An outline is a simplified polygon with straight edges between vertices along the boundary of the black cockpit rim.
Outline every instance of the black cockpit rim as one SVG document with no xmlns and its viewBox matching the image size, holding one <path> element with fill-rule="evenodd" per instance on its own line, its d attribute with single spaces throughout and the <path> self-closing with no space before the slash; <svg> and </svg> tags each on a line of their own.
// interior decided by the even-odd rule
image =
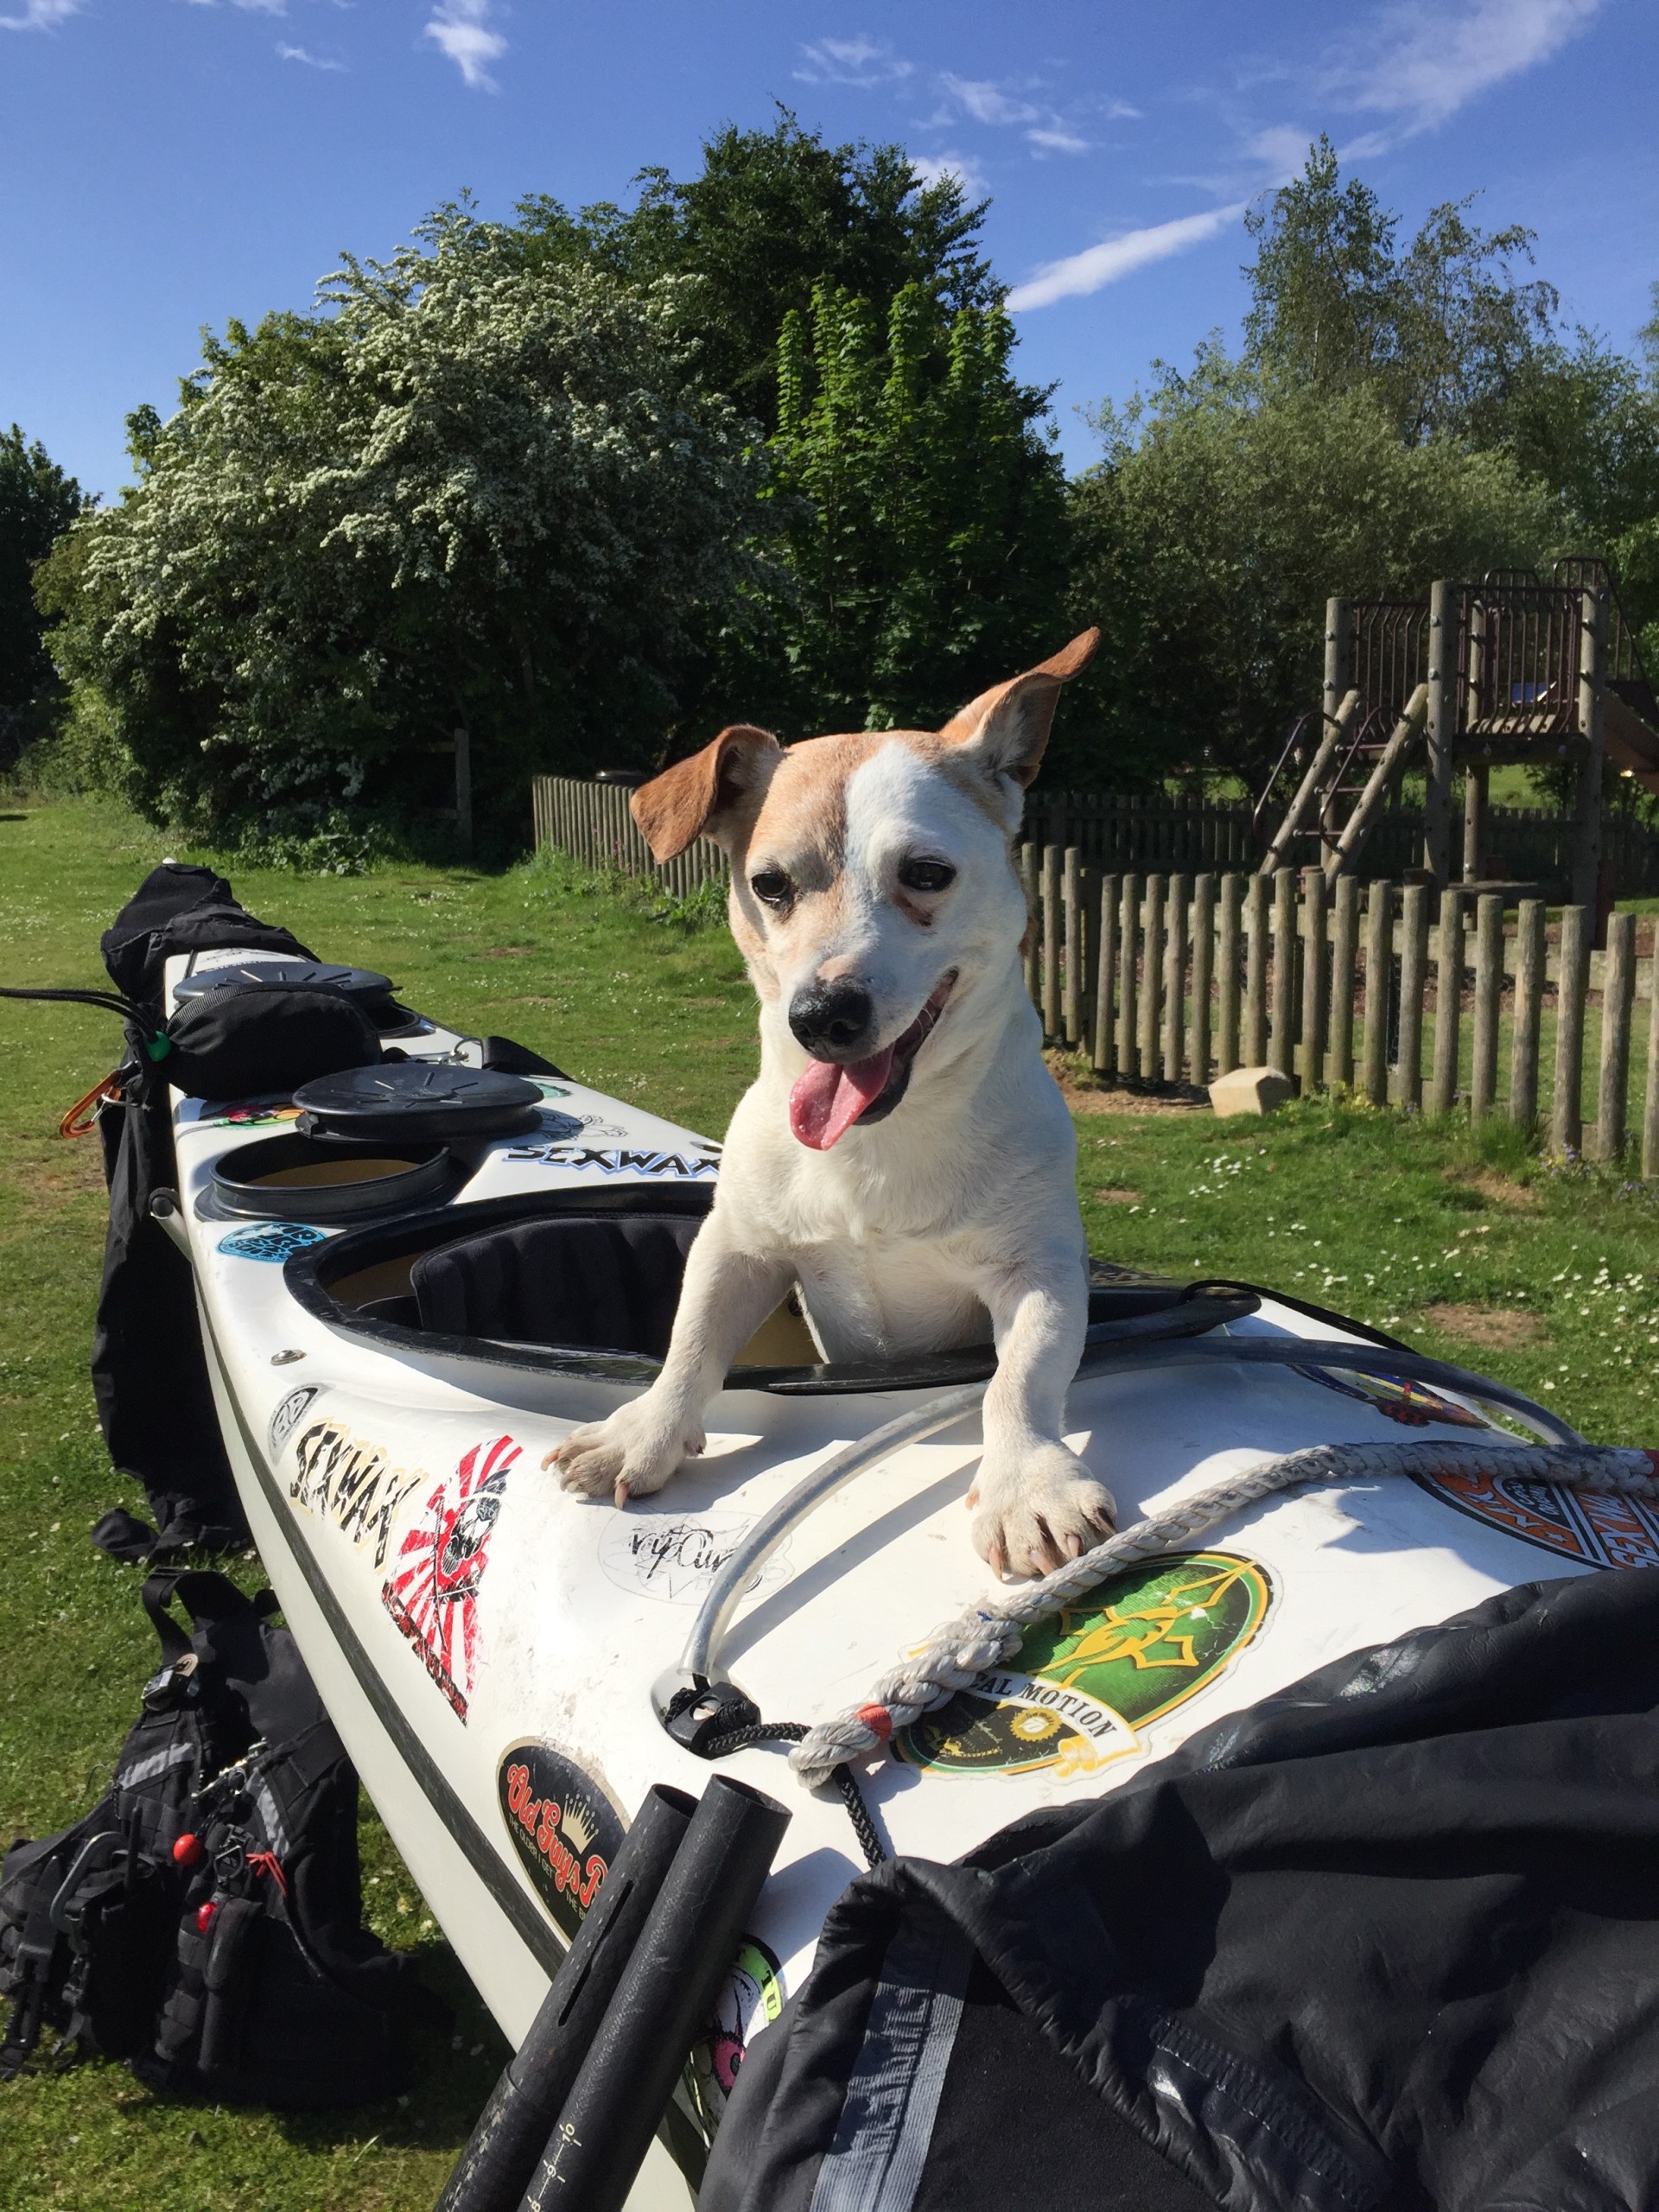
<svg viewBox="0 0 1659 2212">
<path fill-rule="evenodd" d="M 638 1387 L 650 1384 L 662 1363 L 645 1354 L 502 1341 L 422 1330 L 340 1304 L 331 1287 L 342 1278 L 494 1228 L 548 1217 L 670 1213 L 689 1218 L 707 1215 L 715 1194 L 708 1184 L 677 1188 L 633 1185 L 626 1188 L 517 1193 L 413 1212 L 343 1232 L 293 1254 L 283 1265 L 287 1288 L 305 1313 L 329 1327 L 394 1355 L 460 1357 L 499 1366 Z M 1096 1263 L 1091 1271 L 1091 1320 L 1085 1344 L 1089 1348 L 1136 1337 L 1175 1338 L 1200 1335 L 1257 1310 L 1260 1297 L 1243 1286 L 1210 1288 Z M 725 1388 L 800 1396 L 940 1389 L 990 1378 L 996 1366 L 989 1344 L 887 1361 L 734 1368 Z"/>
</svg>

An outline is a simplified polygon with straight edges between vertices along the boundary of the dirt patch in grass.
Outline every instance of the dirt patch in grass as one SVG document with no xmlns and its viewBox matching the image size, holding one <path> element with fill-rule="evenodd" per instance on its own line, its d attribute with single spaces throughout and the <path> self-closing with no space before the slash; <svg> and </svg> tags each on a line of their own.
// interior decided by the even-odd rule
<svg viewBox="0 0 1659 2212">
<path fill-rule="evenodd" d="M 1147 1116 L 1190 1116 L 1209 1111 L 1207 1102 L 1188 1101 L 1123 1089 L 1079 1085 L 1070 1071 L 1050 1059 L 1049 1064 L 1068 1107 L 1074 1114 Z"/>
<path fill-rule="evenodd" d="M 1137 1204 L 1142 1201 L 1143 1193 L 1138 1190 L 1128 1188 L 1096 1189 L 1092 1195 L 1096 1202 L 1111 1205 L 1124 1204 Z"/>
<path fill-rule="evenodd" d="M 1452 1337 L 1485 1349 L 1503 1351 L 1523 1348 L 1539 1343 L 1546 1334 L 1541 1316 L 1529 1312 L 1457 1303 L 1437 1303 L 1424 1308 L 1424 1319 Z"/>
<path fill-rule="evenodd" d="M 1487 1167 L 1474 1173 L 1449 1169 L 1445 1171 L 1446 1179 L 1477 1192 L 1491 1202 L 1500 1205 L 1523 1210 L 1535 1209 L 1539 1204 L 1539 1193 L 1532 1186 L 1512 1181 L 1495 1168 Z"/>
</svg>

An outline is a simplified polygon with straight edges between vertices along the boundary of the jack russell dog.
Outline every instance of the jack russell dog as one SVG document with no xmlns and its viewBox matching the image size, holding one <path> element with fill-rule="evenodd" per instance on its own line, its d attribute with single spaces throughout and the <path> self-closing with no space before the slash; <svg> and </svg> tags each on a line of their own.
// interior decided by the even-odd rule
<svg viewBox="0 0 1659 2212">
<path fill-rule="evenodd" d="M 976 1547 L 999 1574 L 1040 1574 L 1097 1543 L 1116 1522 L 1113 1497 L 1061 1439 L 1064 1408 L 1088 1325 L 1088 1258 L 1077 1196 L 1075 1130 L 1042 1053 L 1043 1029 L 1021 979 L 1027 906 L 1012 855 L 1025 795 L 1044 753 L 1062 683 L 1088 664 L 1098 637 L 1091 629 L 1041 664 L 979 696 L 937 733 L 885 731 L 823 736 L 785 747 L 762 729 L 735 725 L 634 793 L 632 813 L 659 863 L 709 836 L 731 863 L 730 925 L 760 998 L 760 1072 L 733 1116 L 712 1211 L 691 1247 L 666 1361 L 651 1388 L 601 1422 L 576 1428 L 548 1458 L 567 1490 L 627 1500 L 656 1491 L 704 1446 L 703 1413 L 744 1344 L 793 1288 L 822 1357 L 838 1361 L 895 1357 L 994 1340 L 998 1363 L 983 1404 L 983 1454 L 969 1499 Z"/>
</svg>

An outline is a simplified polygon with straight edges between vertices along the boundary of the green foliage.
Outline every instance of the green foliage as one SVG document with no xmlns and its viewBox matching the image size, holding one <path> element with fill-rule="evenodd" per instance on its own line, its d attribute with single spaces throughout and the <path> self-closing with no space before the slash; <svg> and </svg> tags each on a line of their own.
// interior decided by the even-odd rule
<svg viewBox="0 0 1659 2212">
<path fill-rule="evenodd" d="M 1109 647 L 1078 691 L 1097 731 L 1069 742 L 1089 757 L 1088 781 L 1131 788 L 1179 769 L 1262 777 L 1294 718 L 1317 700 L 1324 602 L 1328 594 L 1422 596 L 1435 576 L 1475 576 L 1491 568 L 1538 565 L 1568 550 L 1613 556 L 1632 619 L 1659 647 L 1659 383 L 1588 333 L 1561 334 L 1554 289 L 1516 272 L 1531 257 L 1532 234 L 1520 226 L 1481 230 L 1465 201 L 1435 207 L 1409 244 L 1400 244 L 1397 219 L 1359 178 L 1344 180 L 1329 140 L 1319 140 L 1300 175 L 1246 219 L 1255 245 L 1242 357 L 1231 360 L 1212 340 L 1185 376 L 1160 364 L 1151 396 L 1096 412 L 1106 457 L 1073 488 L 1074 604 L 1078 619 L 1102 621 Z"/>
<path fill-rule="evenodd" d="M 770 433 L 777 429 L 775 367 L 779 333 L 791 311 L 805 315 L 820 283 L 871 302 L 880 321 L 905 287 L 919 284 L 951 310 L 993 305 L 1001 295 L 977 243 L 987 203 L 969 204 L 957 177 L 922 184 L 900 146 L 830 145 L 783 110 L 771 130 L 723 129 L 705 143 L 701 173 L 680 182 L 658 166 L 642 171 L 640 199 L 630 212 L 603 203 L 573 215 L 545 195 L 525 200 L 518 209 L 530 256 L 588 261 L 636 284 L 673 275 L 696 279 L 687 324 L 699 337 L 703 376 Z"/>
<path fill-rule="evenodd" d="M 130 422 L 139 481 L 117 508 L 87 518 L 48 569 L 42 601 L 62 617 L 52 642 L 67 677 L 94 687 L 113 708 L 130 795 L 152 816 L 217 833 L 311 838 L 340 807 L 390 818 L 444 798 L 448 764 L 433 757 L 459 721 L 470 728 L 479 816 L 517 821 L 532 770 L 647 757 L 674 709 L 674 684 L 701 619 L 736 594 L 762 466 L 731 406 L 695 381 L 679 279 L 631 289 L 592 266 L 531 266 L 520 235 L 449 208 L 386 264 L 351 261 L 322 287 L 319 316 L 280 315 L 212 339 L 170 421 L 143 409 Z"/>
<path fill-rule="evenodd" d="M 976 690 L 1056 647 L 1065 599 L 1064 484 L 1058 460 L 1040 431 L 1046 395 L 1015 382 L 1008 368 L 1014 332 L 1001 308 L 963 307 L 951 315 L 924 284 L 900 289 L 881 323 L 872 302 L 824 283 L 815 289 L 810 318 L 788 314 L 778 350 L 779 429 L 770 448 L 790 590 L 772 615 L 784 659 L 769 709 L 793 730 L 938 726 Z"/>
<path fill-rule="evenodd" d="M 1289 721 L 1318 697 L 1325 597 L 1422 594 L 1433 577 L 1535 562 L 1550 553 L 1565 524 L 1556 500 L 1504 454 L 1475 451 L 1446 439 L 1408 444 L 1377 391 L 1363 383 L 1332 394 L 1230 361 L 1211 346 L 1185 377 L 1168 370 L 1148 401 L 1096 415 L 1108 454 L 1074 489 L 1074 616 L 1103 623 L 1108 643 L 1096 670 L 1079 683 L 1076 728 L 1096 722 L 1085 781 L 1108 788 L 1136 788 L 1179 768 L 1258 777 L 1275 756 Z"/>
<path fill-rule="evenodd" d="M 1396 251 L 1397 219 L 1359 178 L 1341 183 L 1337 153 L 1323 135 L 1311 148 L 1304 172 L 1246 216 L 1257 253 L 1247 273 L 1253 301 L 1245 322 L 1245 359 L 1274 380 L 1334 395 L 1364 388 L 1377 393 L 1407 443 L 1451 436 L 1492 445 L 1515 389 L 1551 335 L 1558 296 L 1546 283 L 1516 281 L 1511 265 L 1530 258 L 1534 234 L 1520 225 L 1486 233 L 1467 219 L 1473 198 L 1435 207 L 1408 247 Z"/>
<path fill-rule="evenodd" d="M 9 765 L 47 722 L 57 690 L 54 669 L 41 639 L 44 624 L 34 601 L 31 582 L 33 569 L 50 551 L 54 542 L 79 516 L 85 504 L 78 484 L 54 463 L 39 441 L 29 444 L 16 423 L 0 439 L 0 768 Z"/>
</svg>

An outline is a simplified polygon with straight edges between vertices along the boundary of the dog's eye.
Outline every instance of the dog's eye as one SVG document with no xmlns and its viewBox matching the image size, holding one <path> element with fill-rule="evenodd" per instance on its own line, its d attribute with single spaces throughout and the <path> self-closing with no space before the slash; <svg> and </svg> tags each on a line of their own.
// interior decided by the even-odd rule
<svg viewBox="0 0 1659 2212">
<path fill-rule="evenodd" d="M 792 897 L 793 887 L 790 879 L 782 870 L 776 868 L 762 868 L 751 877 L 751 887 L 756 897 L 767 906 L 777 908 L 785 906 Z"/>
<path fill-rule="evenodd" d="M 898 872 L 899 881 L 905 888 L 926 893 L 934 893 L 944 891 L 955 879 L 957 872 L 953 866 L 939 861 L 911 858 L 900 863 Z"/>
</svg>

